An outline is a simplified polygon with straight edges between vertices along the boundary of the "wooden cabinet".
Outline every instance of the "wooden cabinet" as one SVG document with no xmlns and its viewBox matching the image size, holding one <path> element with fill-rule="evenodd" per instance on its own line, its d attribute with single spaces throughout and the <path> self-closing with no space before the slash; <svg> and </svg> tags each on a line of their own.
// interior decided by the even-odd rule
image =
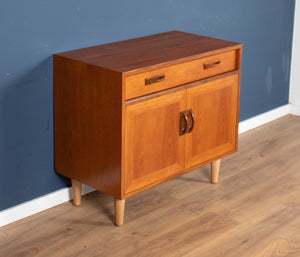
<svg viewBox="0 0 300 257">
<path fill-rule="evenodd" d="M 125 198 L 208 163 L 212 163 L 212 182 L 217 182 L 221 158 L 237 150 L 237 144 L 241 63 L 241 44 L 177 31 L 173 31 L 150 36 L 62 53 L 54 55 L 54 111 L 55 171 L 72 179 L 75 206 L 80 204 L 81 182 L 115 198 L 116 224 L 122 226 Z"/>
</svg>

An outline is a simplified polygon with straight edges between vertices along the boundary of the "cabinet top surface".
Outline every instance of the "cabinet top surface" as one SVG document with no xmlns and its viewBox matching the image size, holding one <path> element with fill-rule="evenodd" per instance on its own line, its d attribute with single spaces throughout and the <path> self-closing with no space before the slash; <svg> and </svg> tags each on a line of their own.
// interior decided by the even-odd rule
<svg viewBox="0 0 300 257">
<path fill-rule="evenodd" d="M 237 48 L 241 46 L 241 44 L 233 42 L 177 31 L 171 31 L 163 33 L 137 38 L 102 45 L 85 48 L 56 54 L 56 55 L 68 58 L 123 73 L 134 71 L 159 64 L 170 62 L 175 60 L 200 56 L 208 53 L 212 54 L 231 48 Z"/>
</svg>

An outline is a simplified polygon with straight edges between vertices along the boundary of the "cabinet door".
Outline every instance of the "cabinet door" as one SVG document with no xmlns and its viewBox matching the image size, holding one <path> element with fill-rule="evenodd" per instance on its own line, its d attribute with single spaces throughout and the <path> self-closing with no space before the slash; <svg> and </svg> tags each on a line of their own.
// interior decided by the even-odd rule
<svg viewBox="0 0 300 257">
<path fill-rule="evenodd" d="M 185 110 L 186 100 L 186 90 L 182 90 L 173 93 L 167 94 L 141 102 L 130 105 L 126 107 L 125 133 L 125 171 L 124 178 L 125 194 L 138 190 L 149 185 L 157 183 L 161 180 L 176 173 L 184 168 L 184 136 L 180 136 L 180 112 Z"/>
<path fill-rule="evenodd" d="M 237 147 L 238 106 L 238 95 L 239 91 L 238 82 L 238 75 L 233 75 L 198 85 L 187 90 L 187 110 L 191 109 L 194 115 L 194 126 L 191 132 L 185 135 L 185 149 L 186 167 L 191 167 L 219 156 L 235 151 Z M 189 120 L 192 120 L 190 111 L 188 111 L 189 115 Z"/>
</svg>

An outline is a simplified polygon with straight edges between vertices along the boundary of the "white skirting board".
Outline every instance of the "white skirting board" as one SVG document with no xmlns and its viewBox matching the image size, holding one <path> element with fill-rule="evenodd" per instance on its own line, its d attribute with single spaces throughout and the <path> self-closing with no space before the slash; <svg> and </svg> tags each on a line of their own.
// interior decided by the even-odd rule
<svg viewBox="0 0 300 257">
<path fill-rule="evenodd" d="M 0 212 L 0 227 L 32 215 L 42 211 L 58 205 L 70 200 L 73 199 L 73 194 L 71 188 L 64 188 L 26 202 L 7 209 Z M 95 190 L 89 186 L 83 185 L 82 188 L 82 195 L 86 194 Z"/>
<path fill-rule="evenodd" d="M 243 133 L 257 127 L 288 114 L 291 114 L 291 105 L 289 104 L 282 106 L 274 109 L 267 112 L 248 119 L 239 123 L 239 134 Z"/>
<path fill-rule="evenodd" d="M 71 188 L 65 188 L 37 198 L 32 200 L 18 205 L 7 209 L 0 212 L 0 227 L 24 218 L 42 211 L 60 204 L 73 199 L 73 197 Z M 288 114 L 300 115 L 300 109 L 299 107 L 288 104 L 272 110 L 249 119 L 244 121 L 240 122 L 239 127 L 239 133 L 242 133 L 264 124 Z M 88 193 L 94 191 L 94 189 L 85 185 L 83 185 L 82 193 L 83 195 Z"/>
</svg>

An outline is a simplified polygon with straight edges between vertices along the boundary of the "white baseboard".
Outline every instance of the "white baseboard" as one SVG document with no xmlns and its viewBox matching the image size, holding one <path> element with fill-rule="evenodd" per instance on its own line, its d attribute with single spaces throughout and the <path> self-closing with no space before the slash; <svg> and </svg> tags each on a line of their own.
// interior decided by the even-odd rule
<svg viewBox="0 0 300 257">
<path fill-rule="evenodd" d="M 246 120 L 239 123 L 239 134 L 240 134 L 252 129 L 267 123 L 283 116 L 291 113 L 291 105 L 289 104 L 282 106 L 274 109 L 262 114 L 256 116 Z"/>
<path fill-rule="evenodd" d="M 72 199 L 73 199 L 73 194 L 71 188 L 64 188 L 26 202 L 7 209 L 0 212 L 0 227 L 32 215 L 52 207 L 56 206 Z M 83 185 L 82 188 L 82 195 L 86 194 L 95 190 L 89 186 Z"/>
<path fill-rule="evenodd" d="M 23 203 L 0 212 L 0 227 L 24 218 L 42 211 L 60 204 L 73 199 L 72 191 L 71 188 L 65 188 L 60 190 L 59 190 L 37 198 L 27 202 Z M 239 127 L 239 134 L 264 124 L 288 114 L 300 115 L 300 109 L 293 105 L 288 104 L 259 115 L 244 121 L 240 122 Z M 82 195 L 89 193 L 95 190 L 94 189 L 85 185 L 83 185 Z"/>
</svg>

